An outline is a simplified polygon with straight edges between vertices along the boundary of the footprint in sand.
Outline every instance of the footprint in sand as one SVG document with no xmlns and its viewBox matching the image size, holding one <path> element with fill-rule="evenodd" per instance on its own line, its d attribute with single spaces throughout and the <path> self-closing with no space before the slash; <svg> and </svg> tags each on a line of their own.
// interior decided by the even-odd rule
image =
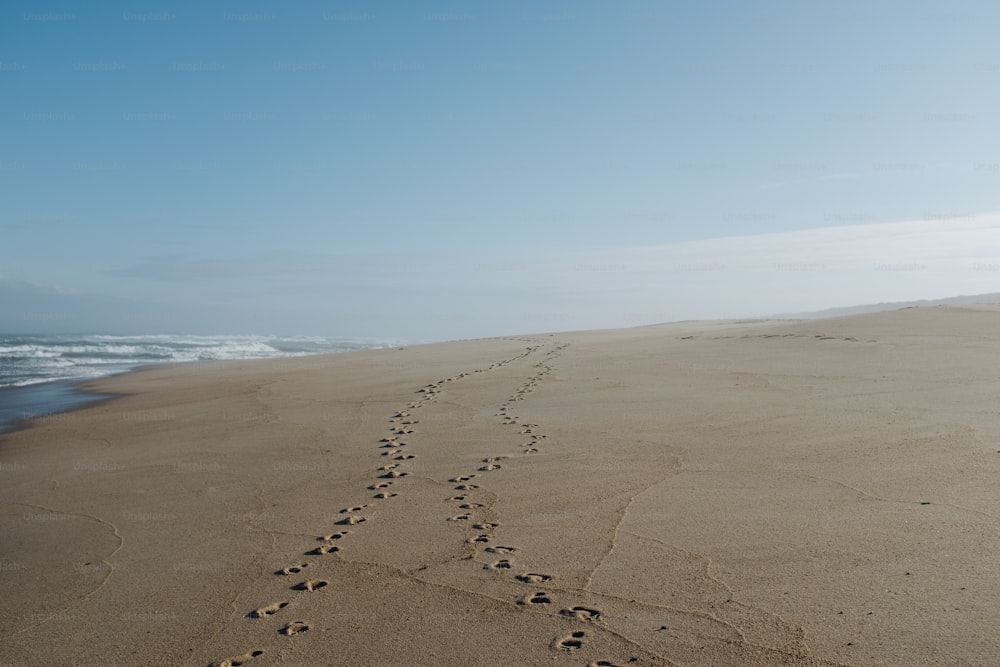
<svg viewBox="0 0 1000 667">
<path fill-rule="evenodd" d="M 460 509 L 464 509 L 471 510 L 482 508 L 487 505 L 480 503 L 472 503 L 466 503 L 459 505 Z"/>
<path fill-rule="evenodd" d="M 330 534 L 317 538 L 318 540 L 327 542 L 341 539 L 349 533 L 349 531 L 342 531 Z"/>
<path fill-rule="evenodd" d="M 341 520 L 336 522 L 337 525 L 356 525 L 366 521 L 365 517 L 355 515 L 351 515 Z"/>
<path fill-rule="evenodd" d="M 387 488 L 393 484 L 390 482 L 381 482 L 366 487 L 370 490 L 379 490 Z"/>
<path fill-rule="evenodd" d="M 467 491 L 474 490 L 479 488 L 476 484 L 460 484 L 454 487 L 457 490 L 463 491 Z"/>
<path fill-rule="evenodd" d="M 381 456 L 394 456 L 400 453 L 399 449 L 394 448 L 388 450 L 381 453 Z"/>
<path fill-rule="evenodd" d="M 415 458 L 415 455 L 397 455 L 394 460 L 410 460 Z"/>
<path fill-rule="evenodd" d="M 210 667 L 239 667 L 247 664 L 250 660 L 263 654 L 265 652 L 261 650 L 255 650 L 236 657 L 232 657 L 216 662 L 211 663 Z"/>
<path fill-rule="evenodd" d="M 253 611 L 248 615 L 252 618 L 264 618 L 274 614 L 288 605 L 288 602 L 277 602 Z"/>
<path fill-rule="evenodd" d="M 478 468 L 479 471 L 484 471 L 488 472 L 491 471 L 499 470 L 503 467 L 497 464 L 496 464 L 488 464 Z"/>
<path fill-rule="evenodd" d="M 331 544 L 324 544 L 306 553 L 306 555 L 328 555 L 339 551 L 339 547 Z"/>
<path fill-rule="evenodd" d="M 342 514 L 356 513 L 368 507 L 368 504 L 362 505 L 354 506 L 342 509 L 339 513 Z"/>
<path fill-rule="evenodd" d="M 547 593 L 543 591 L 538 591 L 519 600 L 519 604 L 551 604 L 552 600 Z"/>
<path fill-rule="evenodd" d="M 555 642 L 555 646 L 559 649 L 569 651 L 574 651 L 580 649 L 583 644 L 583 639 L 587 634 L 583 631 L 575 631 L 568 636 L 558 640 Z"/>
<path fill-rule="evenodd" d="M 544 583 L 552 580 L 553 576 L 537 573 L 526 573 L 528 574 L 519 575 L 515 578 L 525 583 Z"/>
<path fill-rule="evenodd" d="M 377 499 L 386 499 L 397 496 L 397 493 L 385 492 L 381 492 L 374 495 L 373 497 Z"/>
<path fill-rule="evenodd" d="M 461 476 L 457 476 L 447 480 L 452 483 L 463 483 L 469 481 L 476 476 L 474 473 L 469 475 Z"/>
<path fill-rule="evenodd" d="M 489 542 L 490 536 L 481 534 L 473 538 L 470 538 L 467 542 L 470 544 L 474 544 L 478 543 L 480 544 Z"/>
<path fill-rule="evenodd" d="M 609 661 L 603 660 L 593 662 L 589 662 L 586 667 L 619 667 L 618 665 Z"/>
<path fill-rule="evenodd" d="M 493 547 L 489 547 L 484 550 L 489 553 L 508 554 L 514 553 L 517 549 L 515 547 L 503 546 L 497 546 Z"/>
<path fill-rule="evenodd" d="M 512 569 L 513 565 L 509 560 L 505 559 L 501 559 L 491 564 L 484 565 L 484 569 L 503 570 L 507 570 Z"/>
<path fill-rule="evenodd" d="M 601 616 L 600 610 L 579 606 L 575 606 L 571 608 L 561 610 L 560 615 L 578 620 L 595 620 Z"/>
<path fill-rule="evenodd" d="M 329 585 L 329 582 L 324 580 L 317 580 L 309 579 L 293 586 L 292 589 L 299 591 L 308 591 L 310 592 L 319 590 Z"/>
<path fill-rule="evenodd" d="M 303 563 L 298 565 L 289 566 L 275 572 L 276 575 L 288 576 L 292 574 L 296 574 L 301 572 L 304 568 L 308 567 L 308 563 Z"/>
<path fill-rule="evenodd" d="M 404 472 L 400 472 L 395 470 L 391 470 L 379 476 L 381 478 L 392 479 L 397 478 L 401 478 L 406 476 L 410 473 Z"/>
<path fill-rule="evenodd" d="M 525 455 L 526 454 L 535 454 L 540 452 L 537 448 L 528 448 L 524 450 Z"/>
<path fill-rule="evenodd" d="M 466 497 L 465 495 L 458 495 L 447 498 L 446 501 L 463 501 L 467 498 Z"/>
<path fill-rule="evenodd" d="M 471 514 L 463 514 L 455 516 L 449 518 L 448 521 L 465 521 L 471 519 Z"/>
<path fill-rule="evenodd" d="M 492 530 L 498 527 L 500 525 L 497 523 L 492 523 L 486 522 L 488 523 L 478 523 L 473 525 L 473 528 L 480 530 Z"/>
<path fill-rule="evenodd" d="M 301 621 L 295 621 L 282 628 L 280 632 L 285 635 L 293 635 L 310 630 L 308 623 Z"/>
</svg>

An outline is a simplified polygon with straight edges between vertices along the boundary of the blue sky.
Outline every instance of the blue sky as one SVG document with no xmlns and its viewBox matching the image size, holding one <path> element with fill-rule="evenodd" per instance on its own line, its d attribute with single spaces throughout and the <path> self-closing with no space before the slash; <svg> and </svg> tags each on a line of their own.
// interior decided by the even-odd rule
<svg viewBox="0 0 1000 667">
<path fill-rule="evenodd" d="M 1000 52 L 995 37 L 1000 8 L 991 2 L 665 2 L 658 0 L 515 2 L 299 2 L 5 3 L 0 20 L 0 330 L 164 331 L 392 336 L 418 340 L 641 324 L 672 319 L 736 317 L 865 303 L 1000 291 Z"/>
</svg>

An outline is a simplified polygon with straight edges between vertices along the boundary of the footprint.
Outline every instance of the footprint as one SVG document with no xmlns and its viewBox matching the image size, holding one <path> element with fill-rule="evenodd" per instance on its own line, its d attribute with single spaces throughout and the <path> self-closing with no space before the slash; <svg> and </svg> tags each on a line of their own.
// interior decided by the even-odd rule
<svg viewBox="0 0 1000 667">
<path fill-rule="evenodd" d="M 300 573 L 302 570 L 308 566 L 308 563 L 302 563 L 304 564 L 289 566 L 275 572 L 276 575 L 288 576 L 288 575 Z"/>
<path fill-rule="evenodd" d="M 327 555 L 333 553 L 339 552 L 339 547 L 331 544 L 324 544 L 306 553 L 306 555 Z"/>
<path fill-rule="evenodd" d="M 477 469 L 480 471 L 493 471 L 501 469 L 501 466 L 496 464 L 488 464 Z"/>
<path fill-rule="evenodd" d="M 455 495 L 457 496 L 453 496 L 446 499 L 448 501 L 463 501 L 467 498 L 466 497 L 465 495 Z"/>
<path fill-rule="evenodd" d="M 309 579 L 293 586 L 293 590 L 304 591 L 310 591 L 310 592 L 319 590 L 327 586 L 330 582 L 323 580 L 315 580 Z"/>
<path fill-rule="evenodd" d="M 513 565 L 509 560 L 505 559 L 501 559 L 494 563 L 485 565 L 483 569 L 503 570 L 507 570 L 512 569 Z"/>
<path fill-rule="evenodd" d="M 518 575 L 516 578 L 520 581 L 527 583 L 542 583 L 551 581 L 553 577 L 549 575 L 534 573 L 529 573 L 522 575 Z"/>
<path fill-rule="evenodd" d="M 526 454 L 534 454 L 539 452 L 540 451 L 536 448 L 529 448 L 524 450 L 525 455 Z"/>
<path fill-rule="evenodd" d="M 463 514 L 455 516 L 449 518 L 448 521 L 463 521 L 472 519 L 470 514 Z"/>
<path fill-rule="evenodd" d="M 353 515 L 345 518 L 341 520 L 336 522 L 337 525 L 356 525 L 366 521 L 366 518 L 359 516 Z"/>
<path fill-rule="evenodd" d="M 265 652 L 261 650 L 255 650 L 236 657 L 231 657 L 217 662 L 211 663 L 210 667 L 239 667 L 245 664 L 254 658 L 261 655 Z"/>
<path fill-rule="evenodd" d="M 415 458 L 415 455 L 398 455 L 400 456 L 396 456 L 394 460 L 410 460 Z"/>
<path fill-rule="evenodd" d="M 499 456 L 495 457 L 489 457 L 482 459 L 482 463 L 492 463 L 503 460 L 509 458 L 506 456 Z"/>
<path fill-rule="evenodd" d="M 395 448 L 387 450 L 381 453 L 381 456 L 394 456 L 398 454 L 399 454 L 400 450 Z"/>
<path fill-rule="evenodd" d="M 619 667 L 618 665 L 609 661 L 603 660 L 587 663 L 587 667 Z"/>
<path fill-rule="evenodd" d="M 385 492 L 381 492 L 374 495 L 373 497 L 377 499 L 385 499 L 397 496 L 399 494 L 395 493 Z"/>
<path fill-rule="evenodd" d="M 490 553 L 499 553 L 510 554 L 515 552 L 517 548 L 505 546 L 497 546 L 495 547 L 490 547 L 484 550 Z"/>
<path fill-rule="evenodd" d="M 264 618 L 274 614 L 288 605 L 288 602 L 278 602 L 258 609 L 250 613 L 250 618 Z"/>
<path fill-rule="evenodd" d="M 340 532 L 327 535 L 317 538 L 318 540 L 323 541 L 330 541 L 337 540 L 341 539 L 349 533 L 349 531 L 340 531 Z"/>
<path fill-rule="evenodd" d="M 370 490 L 380 490 L 391 486 L 391 482 L 381 482 L 366 487 Z"/>
<path fill-rule="evenodd" d="M 380 478 L 384 478 L 391 479 L 404 477 L 409 474 L 406 472 L 400 472 L 395 470 L 391 470 L 381 475 L 380 474 Z"/>
<path fill-rule="evenodd" d="M 545 591 L 538 591 L 519 600 L 519 604 L 551 604 L 552 600 Z"/>
<path fill-rule="evenodd" d="M 575 606 L 569 609 L 564 609 L 560 611 L 560 615 L 578 620 L 595 620 L 601 616 L 600 610 L 579 606 Z"/>
<path fill-rule="evenodd" d="M 474 490 L 480 488 L 474 484 L 461 484 L 454 487 L 456 490 L 465 491 Z"/>
<path fill-rule="evenodd" d="M 479 535 L 473 538 L 467 541 L 471 544 L 478 543 L 488 543 L 491 538 L 487 535 Z"/>
<path fill-rule="evenodd" d="M 339 514 L 344 514 L 355 513 L 360 511 L 368 507 L 366 503 L 365 505 L 354 506 L 350 507 L 340 510 Z"/>
<path fill-rule="evenodd" d="M 480 530 L 492 530 L 498 527 L 500 525 L 497 523 L 478 523 L 473 525 L 473 528 Z"/>
<path fill-rule="evenodd" d="M 475 474 L 471 474 L 466 476 L 460 476 L 454 477 L 448 480 L 451 483 L 462 483 L 470 481 L 471 479 L 475 477 Z"/>
<path fill-rule="evenodd" d="M 295 621 L 290 623 L 281 629 L 281 633 L 289 636 L 308 631 L 311 627 L 305 622 L 299 621 Z"/>
<path fill-rule="evenodd" d="M 580 649 L 583 644 L 583 639 L 587 634 L 583 631 L 575 631 L 568 636 L 561 639 L 556 642 L 556 647 L 562 650 L 573 651 Z"/>
<path fill-rule="evenodd" d="M 487 505 L 480 503 L 472 503 L 465 503 L 459 506 L 461 509 L 465 509 L 472 510 L 481 508 Z"/>
<path fill-rule="evenodd" d="M 401 465 L 397 463 L 393 463 L 391 464 L 386 464 L 375 469 L 378 471 L 385 471 L 392 470 L 397 468 Z"/>
</svg>

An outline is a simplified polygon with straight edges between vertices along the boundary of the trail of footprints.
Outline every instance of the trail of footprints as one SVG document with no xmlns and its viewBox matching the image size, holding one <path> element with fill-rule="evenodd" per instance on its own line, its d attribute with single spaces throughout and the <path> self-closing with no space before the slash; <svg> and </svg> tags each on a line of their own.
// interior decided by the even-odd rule
<svg viewBox="0 0 1000 667">
<path fill-rule="evenodd" d="M 476 512 L 488 506 L 473 499 L 472 493 L 479 489 L 478 476 L 502 471 L 507 456 L 485 457 L 476 471 L 458 475 L 448 480 L 457 493 L 445 500 L 457 503 L 461 512 L 449 517 L 448 521 L 467 525 L 471 535 L 465 542 L 483 551 L 485 562 L 478 553 L 473 559 L 482 564 L 483 570 L 498 576 L 512 573 L 514 581 L 530 587 L 530 592 L 518 599 L 518 604 L 543 610 L 554 603 L 555 595 L 535 587 L 553 580 L 551 575 L 519 570 L 513 557 L 520 550 L 513 546 L 493 544 L 494 532 L 500 525 L 496 522 L 476 520 Z M 405 437 L 416 432 L 419 422 L 412 414 L 442 394 L 445 385 L 471 375 L 465 372 L 422 387 L 416 392 L 419 397 L 389 417 L 389 433 L 377 442 L 380 456 L 390 461 L 376 468 L 376 478 L 367 488 L 373 501 L 382 501 L 397 497 L 395 484 L 409 474 L 402 466 L 417 457 L 409 452 Z M 513 411 L 514 406 L 532 392 L 542 379 L 554 370 L 548 363 L 569 345 L 562 344 L 545 353 L 542 361 L 534 365 L 536 372 L 511 394 L 495 414 L 505 426 L 519 427 L 522 455 L 541 454 L 547 436 L 539 432 L 537 424 L 521 423 Z M 303 552 L 307 557 L 326 557 L 340 553 L 340 542 L 352 533 L 346 528 L 317 537 L 319 544 Z M 365 512 L 372 504 L 363 503 L 340 509 L 341 518 L 333 523 L 338 527 L 362 527 L 369 519 Z M 550 646 L 553 650 L 575 652 L 583 648 L 588 636 L 586 629 L 578 629 L 567 635 L 554 638 Z M 558 610 L 560 616 L 580 622 L 593 622 L 600 618 L 601 610 L 580 606 L 571 606 Z M 282 614 L 293 602 L 281 599 L 247 613 L 249 619 L 265 619 Z M 305 578 L 289 587 L 295 594 L 317 594 L 331 584 L 326 580 Z M 263 654 L 263 650 L 256 650 L 212 663 L 210 667 L 238 667 Z M 493 363 L 472 373 L 488 372 L 515 362 L 538 351 L 543 346 L 535 344 L 513 358 Z M 310 631 L 309 621 L 293 620 L 283 624 L 278 631 L 281 635 L 294 636 Z M 310 561 L 287 566 L 275 572 L 277 576 L 297 577 L 309 569 Z M 587 667 L 618 667 L 609 661 L 590 662 Z"/>
<path fill-rule="evenodd" d="M 439 397 L 445 384 L 470 376 L 469 371 L 456 375 L 417 389 L 418 398 L 393 414 L 390 419 L 389 434 L 378 441 L 379 454 L 391 462 L 376 467 L 377 479 L 366 488 L 373 493 L 372 500 L 387 500 L 400 495 L 393 489 L 394 483 L 406 477 L 408 472 L 401 469 L 404 463 L 416 457 L 407 450 L 408 444 L 402 439 L 416 431 L 419 422 L 411 413 Z M 304 556 L 323 557 L 341 552 L 337 542 L 350 534 L 350 530 L 341 530 L 317 537 L 320 544 L 304 552 Z M 339 510 L 343 517 L 334 523 L 338 526 L 359 526 L 369 520 L 363 513 L 371 505 L 364 503 Z M 263 606 L 249 612 L 247 618 L 258 620 L 277 616 L 293 604 L 288 600 L 281 600 Z M 263 650 L 254 650 L 243 654 L 211 663 L 209 667 L 239 667 L 264 654 Z M 320 579 L 306 579 L 291 585 L 288 589 L 298 594 L 311 594 L 321 591 L 331 583 Z M 299 620 L 286 622 L 278 631 L 281 635 L 292 636 L 310 631 L 310 622 Z M 488 372 L 515 362 L 537 351 L 541 346 L 536 344 L 513 358 L 493 363 L 484 369 L 475 369 L 472 373 Z M 485 507 L 482 503 L 464 502 L 459 508 L 467 511 L 450 519 L 454 521 L 473 521 L 471 512 Z M 293 576 L 302 574 L 310 565 L 309 561 L 290 565 L 276 571 L 276 576 Z M 472 474 L 451 479 L 457 491 L 472 491 L 479 487 L 468 482 L 476 475 Z M 491 472 L 503 468 L 498 462 L 506 457 L 495 457 L 485 460 L 479 471 Z M 490 523 L 472 523 L 473 530 L 490 532 L 497 525 Z M 487 543 L 489 535 L 482 532 L 479 537 L 471 539 L 472 543 Z M 509 561 L 499 561 L 497 569 L 510 569 Z M 497 547 L 494 553 L 510 553 L 515 549 Z M 466 496 L 453 496 L 448 500 L 464 501 Z"/>
<path fill-rule="evenodd" d="M 475 511 L 486 506 L 475 502 L 468 493 L 461 493 L 446 499 L 453 502 L 460 502 L 459 508 L 467 511 L 447 520 L 469 522 L 472 535 L 466 543 L 481 549 L 484 559 L 478 554 L 474 560 L 483 563 L 482 570 L 500 575 L 511 572 L 517 582 L 531 586 L 547 583 L 554 579 L 551 575 L 527 571 L 517 572 L 518 568 L 512 555 L 519 552 L 517 547 L 493 544 L 493 534 L 500 524 L 493 522 L 473 522 Z M 536 372 L 511 394 L 495 414 L 505 426 L 518 427 L 518 435 L 522 437 L 521 450 L 524 455 L 540 454 L 548 437 L 539 431 L 536 423 L 522 423 L 514 411 L 516 404 L 526 398 L 552 369 L 548 362 L 560 354 L 567 345 L 563 344 L 546 353 L 542 361 L 534 365 Z M 476 472 L 465 473 L 449 479 L 456 491 L 466 492 L 479 488 L 472 482 L 479 474 L 500 471 L 507 456 L 491 456 L 483 459 Z M 588 635 L 586 629 L 578 629 L 567 635 L 553 639 L 550 648 L 561 651 L 575 652 L 583 648 Z M 580 622 L 593 622 L 600 618 L 601 610 L 582 606 L 571 606 L 558 611 L 559 615 Z M 554 603 L 554 594 L 533 587 L 530 592 L 519 599 L 518 604 L 542 609 Z M 610 662 L 603 660 L 589 664 L 601 667 L 616 667 Z"/>
</svg>

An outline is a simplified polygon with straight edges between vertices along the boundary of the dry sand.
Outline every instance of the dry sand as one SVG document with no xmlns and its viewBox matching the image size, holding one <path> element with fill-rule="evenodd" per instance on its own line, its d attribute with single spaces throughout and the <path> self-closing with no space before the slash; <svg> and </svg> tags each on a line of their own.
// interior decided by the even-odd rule
<svg viewBox="0 0 1000 667">
<path fill-rule="evenodd" d="M 0 440 L 0 665 L 622 665 L 1000 665 L 1000 557 L 1000 306 L 924 308 L 808 322 L 685 323 L 621 330 L 489 339 L 297 359 L 158 367 L 94 383 L 122 397 L 79 411 L 40 420 Z"/>
</svg>

